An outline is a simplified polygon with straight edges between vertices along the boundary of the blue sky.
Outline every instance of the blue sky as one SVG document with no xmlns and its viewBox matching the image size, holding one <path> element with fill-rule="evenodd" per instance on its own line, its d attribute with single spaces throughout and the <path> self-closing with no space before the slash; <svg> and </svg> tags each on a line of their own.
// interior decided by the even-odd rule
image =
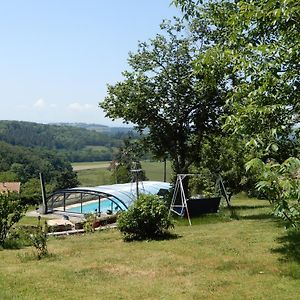
<svg viewBox="0 0 300 300">
<path fill-rule="evenodd" d="M 0 120 L 21 120 L 44 123 L 55 122 L 77 122 L 96 123 L 111 126 L 121 126 L 121 121 L 113 122 L 105 117 L 98 104 L 106 96 L 106 83 L 112 84 L 122 79 L 121 72 L 128 68 L 127 64 L 128 52 L 136 50 L 138 41 L 146 41 L 159 33 L 159 25 L 163 19 L 170 19 L 175 15 L 181 15 L 177 8 L 170 6 L 170 0 L 10 0 L 0 0 Z"/>
</svg>

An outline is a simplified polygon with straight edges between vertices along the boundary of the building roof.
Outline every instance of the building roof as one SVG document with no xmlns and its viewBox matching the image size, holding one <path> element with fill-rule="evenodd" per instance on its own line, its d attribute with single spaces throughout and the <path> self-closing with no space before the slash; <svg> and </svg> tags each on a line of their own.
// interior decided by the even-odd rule
<svg viewBox="0 0 300 300">
<path fill-rule="evenodd" d="M 0 182 L 0 193 L 15 192 L 19 193 L 20 191 L 20 182 Z"/>
</svg>

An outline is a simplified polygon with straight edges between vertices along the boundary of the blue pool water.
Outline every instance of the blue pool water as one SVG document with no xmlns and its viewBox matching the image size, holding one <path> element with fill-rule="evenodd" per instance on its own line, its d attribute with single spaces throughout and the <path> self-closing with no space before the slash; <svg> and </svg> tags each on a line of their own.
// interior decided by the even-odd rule
<svg viewBox="0 0 300 300">
<path fill-rule="evenodd" d="M 78 213 L 95 213 L 95 211 L 96 209 L 98 213 L 99 212 L 98 201 L 97 202 L 82 204 L 82 210 L 81 212 L 81 207 L 80 205 L 78 206 L 66 209 L 66 211 Z M 112 210 L 114 211 L 116 206 L 112 201 L 108 200 L 103 200 L 101 201 L 100 210 L 102 212 L 107 212 L 107 210 Z"/>
</svg>

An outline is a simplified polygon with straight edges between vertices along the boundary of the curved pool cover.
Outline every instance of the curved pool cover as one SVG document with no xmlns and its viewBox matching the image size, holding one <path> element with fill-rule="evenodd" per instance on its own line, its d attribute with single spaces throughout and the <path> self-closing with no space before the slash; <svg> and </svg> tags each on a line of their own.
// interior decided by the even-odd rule
<svg viewBox="0 0 300 300">
<path fill-rule="evenodd" d="M 48 213 L 59 211 L 74 213 L 97 213 L 106 212 L 113 213 L 122 210 L 127 210 L 130 205 L 138 198 L 136 194 L 137 190 L 136 182 L 132 183 L 106 185 L 91 187 L 81 187 L 59 190 L 55 192 L 47 198 L 46 203 L 45 212 Z M 166 182 L 154 181 L 144 181 L 138 183 L 138 193 L 141 194 L 164 195 L 170 190 L 171 184 Z"/>
</svg>

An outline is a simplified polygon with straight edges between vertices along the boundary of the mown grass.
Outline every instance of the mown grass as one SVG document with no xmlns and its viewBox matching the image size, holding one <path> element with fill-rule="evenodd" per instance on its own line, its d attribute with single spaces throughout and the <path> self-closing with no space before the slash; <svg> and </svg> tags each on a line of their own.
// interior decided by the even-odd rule
<svg viewBox="0 0 300 300">
<path fill-rule="evenodd" d="M 107 169 L 110 163 L 110 161 L 101 161 L 97 162 L 80 162 L 72 163 L 73 170 L 76 171 L 82 170 L 99 169 Z"/>
<path fill-rule="evenodd" d="M 80 185 L 81 186 L 96 186 L 101 185 L 112 184 L 113 182 L 112 173 L 108 170 L 105 168 L 101 168 L 99 169 L 93 169 L 83 170 L 77 171 L 78 181 L 79 179 Z"/>
<path fill-rule="evenodd" d="M 49 244 L 50 257 L 39 261 L 30 259 L 31 248 L 17 250 L 0 250 L 0 299 L 170 299 L 298 299 L 300 294 L 299 257 L 295 249 L 299 248 L 299 239 L 291 240 L 279 221 L 271 216 L 268 202 L 235 197 L 233 204 L 236 209 L 239 219 L 231 219 L 229 211 L 224 207 L 221 213 L 194 219 L 192 227 L 186 226 L 186 220 L 177 220 L 174 232 L 179 236 L 172 240 L 124 243 L 117 230 L 109 230 L 84 235 L 50 239 Z M 294 250 L 288 249 L 289 244 Z M 295 243 L 292 247 L 291 241 Z"/>
<path fill-rule="evenodd" d="M 164 163 L 162 162 L 142 161 L 141 164 L 142 164 L 142 168 L 145 170 L 146 176 L 149 180 L 158 181 L 163 181 L 164 179 Z M 170 161 L 167 161 L 166 164 L 166 181 L 169 182 L 171 181 L 172 175 L 171 165 Z"/>
</svg>

